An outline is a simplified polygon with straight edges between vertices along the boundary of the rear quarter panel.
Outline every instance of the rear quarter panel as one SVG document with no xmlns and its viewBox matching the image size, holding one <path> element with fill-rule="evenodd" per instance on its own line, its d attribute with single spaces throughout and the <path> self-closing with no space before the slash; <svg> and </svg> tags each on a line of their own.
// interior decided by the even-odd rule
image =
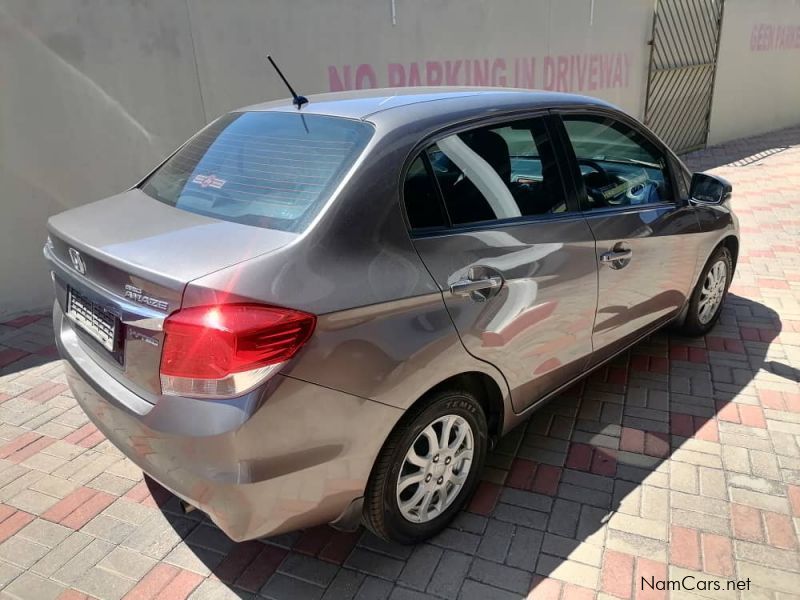
<svg viewBox="0 0 800 600">
<path fill-rule="evenodd" d="M 323 315 L 319 318 L 315 334 L 299 356 L 283 373 L 289 376 L 312 382 L 400 408 L 407 408 L 434 386 L 452 376 L 471 371 L 487 374 L 497 383 L 503 396 L 508 397 L 507 385 L 501 373 L 490 364 L 476 359 L 467 353 L 456 332 L 439 292 L 426 295 Z"/>
</svg>

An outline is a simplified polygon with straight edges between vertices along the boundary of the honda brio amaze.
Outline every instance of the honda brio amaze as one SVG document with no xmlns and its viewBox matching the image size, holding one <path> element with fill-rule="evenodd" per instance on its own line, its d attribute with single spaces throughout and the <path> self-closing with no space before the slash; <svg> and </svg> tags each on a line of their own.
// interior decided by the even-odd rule
<svg viewBox="0 0 800 600">
<path fill-rule="evenodd" d="M 411 544 L 444 528 L 476 489 L 487 451 L 497 440 L 561 390 L 669 322 L 691 335 L 702 335 L 715 324 L 735 268 L 739 243 L 729 183 L 707 174 L 690 174 L 680 160 L 640 123 L 600 100 L 546 92 L 441 88 L 357 92 L 317 96 L 299 110 L 289 100 L 253 106 L 222 116 L 194 136 L 130 191 L 51 217 L 45 253 L 55 281 L 55 336 L 75 398 L 102 433 L 148 475 L 190 505 L 199 508 L 236 541 L 327 523 L 350 529 L 362 522 L 382 538 Z"/>
</svg>

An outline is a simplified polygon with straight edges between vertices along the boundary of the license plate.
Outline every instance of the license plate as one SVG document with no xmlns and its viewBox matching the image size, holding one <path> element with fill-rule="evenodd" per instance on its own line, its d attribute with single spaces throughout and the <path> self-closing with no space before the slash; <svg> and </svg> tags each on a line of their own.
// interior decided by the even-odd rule
<svg viewBox="0 0 800 600">
<path fill-rule="evenodd" d="M 119 330 L 119 320 L 115 315 L 98 304 L 93 302 L 73 289 L 68 287 L 67 310 L 66 315 L 83 331 L 100 343 L 104 348 L 113 353 L 117 348 L 117 334 Z"/>
</svg>

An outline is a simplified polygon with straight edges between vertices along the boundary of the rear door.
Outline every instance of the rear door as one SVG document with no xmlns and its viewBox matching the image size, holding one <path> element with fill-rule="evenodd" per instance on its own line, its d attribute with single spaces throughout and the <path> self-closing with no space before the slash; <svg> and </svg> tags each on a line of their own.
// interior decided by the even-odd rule
<svg viewBox="0 0 800 600">
<path fill-rule="evenodd" d="M 538 116 L 443 134 L 428 144 L 412 162 L 405 177 L 404 202 L 416 248 L 441 290 L 449 312 L 468 352 L 502 370 L 510 386 L 514 410 L 520 411 L 581 372 L 592 350 L 591 331 L 596 305 L 597 281 L 594 238 L 573 197 L 565 191 L 556 153 L 563 150 L 553 145 L 549 117 Z"/>
<path fill-rule="evenodd" d="M 648 134 L 626 119 L 611 114 L 574 112 L 562 114 L 564 136 L 581 207 L 597 243 L 598 285 L 598 305 L 593 334 L 596 361 L 602 360 L 626 345 L 649 328 L 669 318 L 681 309 L 690 290 L 696 266 L 700 228 L 693 210 L 677 192 L 681 182 L 673 178 L 670 155 Z"/>
</svg>

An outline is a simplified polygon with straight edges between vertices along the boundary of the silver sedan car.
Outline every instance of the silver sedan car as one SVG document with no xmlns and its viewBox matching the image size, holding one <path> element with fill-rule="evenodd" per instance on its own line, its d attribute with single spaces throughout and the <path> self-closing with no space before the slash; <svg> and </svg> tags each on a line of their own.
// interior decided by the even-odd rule
<svg viewBox="0 0 800 600">
<path fill-rule="evenodd" d="M 45 253 L 54 276 L 56 340 L 76 399 L 97 427 L 149 476 L 207 515 L 235 541 L 326 523 L 347 529 L 362 523 L 384 538 L 407 544 L 420 541 L 443 529 L 475 491 L 487 451 L 499 438 L 572 383 L 670 322 L 692 336 L 713 328 L 735 269 L 739 246 L 737 220 L 730 208 L 731 186 L 721 178 L 690 173 L 672 151 L 638 122 L 603 101 L 579 96 L 529 91 L 440 88 L 358 92 L 317 96 L 299 110 L 289 100 L 253 106 L 223 116 L 195 135 L 136 186 L 121 194 L 51 217 Z"/>
</svg>

